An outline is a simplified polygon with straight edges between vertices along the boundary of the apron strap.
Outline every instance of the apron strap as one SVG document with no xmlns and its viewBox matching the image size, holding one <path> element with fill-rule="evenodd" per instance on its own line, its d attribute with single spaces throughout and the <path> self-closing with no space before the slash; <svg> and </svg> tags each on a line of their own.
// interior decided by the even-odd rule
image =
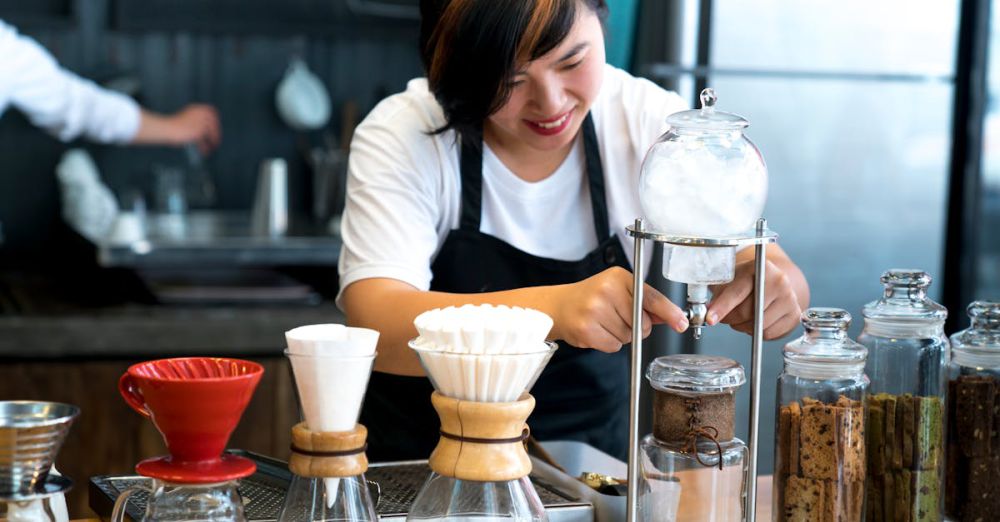
<svg viewBox="0 0 1000 522">
<path fill-rule="evenodd" d="M 598 244 L 610 237 L 608 213 L 605 190 L 605 181 L 598 142 L 592 115 L 589 111 L 583 123 L 583 133 L 585 152 L 586 168 L 588 177 L 593 217 Z"/>
<path fill-rule="evenodd" d="M 480 230 L 482 206 L 482 169 L 483 157 L 482 132 L 479 128 L 476 132 L 464 134 L 461 139 L 460 167 L 461 183 L 461 196 L 460 229 L 475 232 Z M 592 115 L 588 113 L 582 125 L 586 166 L 593 217 L 598 244 L 610 237 L 605 189 L 605 182 L 599 147 Z"/>
<path fill-rule="evenodd" d="M 464 134 L 461 139 L 460 169 L 461 177 L 461 198 L 460 229 L 472 232 L 479 232 L 481 220 L 482 188 L 482 171 L 483 155 L 482 132 L 481 127 L 475 131 Z"/>
</svg>

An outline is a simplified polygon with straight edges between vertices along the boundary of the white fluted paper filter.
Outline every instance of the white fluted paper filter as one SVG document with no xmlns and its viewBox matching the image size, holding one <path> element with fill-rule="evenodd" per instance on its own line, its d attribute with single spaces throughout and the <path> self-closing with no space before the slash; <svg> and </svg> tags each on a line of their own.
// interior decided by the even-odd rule
<svg viewBox="0 0 1000 522">
<path fill-rule="evenodd" d="M 553 325 L 553 320 L 546 314 L 530 308 L 486 305 L 463 305 L 465 306 L 430 310 L 417 316 L 413 322 L 420 336 L 415 340 L 419 348 L 457 353 L 476 354 L 519 354 L 533 352 L 544 352 L 548 350 L 545 340 Z"/>
<path fill-rule="evenodd" d="M 545 341 L 554 323 L 547 314 L 528 308 L 486 305 L 465 305 L 431 310 L 420 315 L 413 321 L 420 335 L 409 344 L 417 353 L 436 390 L 445 395 L 456 399 L 483 402 L 514 402 L 532 386 L 553 353 L 555 345 Z"/>
<path fill-rule="evenodd" d="M 422 349 L 411 343 L 411 348 L 417 351 L 424 367 L 435 389 L 443 395 L 457 399 L 480 402 L 512 402 L 518 400 L 524 392 L 529 391 L 557 347 L 555 343 L 547 343 L 545 352 L 532 352 L 521 354 L 466 354 Z"/>
<path fill-rule="evenodd" d="M 292 367 L 307 426 L 311 431 L 324 432 L 351 431 L 357 422 L 374 361 L 379 332 L 372 330 L 333 324 L 325 324 L 300 327 L 287 332 L 288 354 Z"/>
</svg>

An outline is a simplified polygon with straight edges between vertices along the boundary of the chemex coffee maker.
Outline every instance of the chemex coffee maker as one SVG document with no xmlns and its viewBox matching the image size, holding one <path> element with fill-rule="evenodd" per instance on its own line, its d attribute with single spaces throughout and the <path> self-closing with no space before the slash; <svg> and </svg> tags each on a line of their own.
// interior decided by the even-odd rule
<svg viewBox="0 0 1000 522">
<path fill-rule="evenodd" d="M 364 473 L 369 468 L 365 452 L 367 435 L 366 427 L 357 423 L 366 388 L 374 363 L 379 332 L 369 329 L 348 327 L 337 324 L 321 324 L 300 327 L 286 332 L 287 352 L 294 375 L 304 420 L 292 428 L 292 452 L 288 464 L 293 475 L 281 510 L 278 515 L 278 522 L 376 522 L 375 506 Z"/>
<path fill-rule="evenodd" d="M 0 406 L 0 520 L 11 522 L 64 522 L 68 519 L 63 494 L 71 488 L 72 480 L 50 472 L 55 458 L 64 441 L 72 423 L 79 414 L 79 408 L 68 404 L 32 401 L 1 401 Z"/>
<path fill-rule="evenodd" d="M 149 497 L 143 522 L 185 520 L 220 522 L 244 522 L 243 503 L 237 491 L 237 481 L 256 472 L 256 464 L 247 458 L 223 453 L 229 438 L 239 421 L 264 371 L 262 365 L 246 360 L 206 357 L 192 357 L 148 361 L 131 366 L 119 381 L 119 391 L 130 407 L 151 419 L 165 442 L 169 455 L 144 460 L 136 466 L 136 473 L 153 479 L 151 486 L 138 486 L 122 492 L 115 504 L 111 520 L 124 520 L 126 503 L 132 494 L 145 491 Z"/>
<path fill-rule="evenodd" d="M 528 476 L 533 467 L 523 444 L 530 433 L 526 421 L 535 406 L 535 399 L 528 393 L 558 345 L 545 340 L 552 326 L 552 318 L 535 310 L 486 305 L 476 306 L 468 305 L 428 311 L 417 317 L 414 323 L 420 335 L 409 346 L 417 352 L 434 388 L 431 401 L 441 420 L 440 439 L 428 462 L 432 472 L 415 499 L 407 516 L 407 521 L 480 521 L 539 522 L 548 520 L 542 503 Z"/>
</svg>

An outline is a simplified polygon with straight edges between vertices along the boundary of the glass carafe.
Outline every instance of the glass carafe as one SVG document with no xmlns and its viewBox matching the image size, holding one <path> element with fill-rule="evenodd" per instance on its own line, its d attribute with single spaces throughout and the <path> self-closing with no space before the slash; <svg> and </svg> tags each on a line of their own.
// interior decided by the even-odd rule
<svg viewBox="0 0 1000 522">
<path fill-rule="evenodd" d="M 745 381 L 744 369 L 735 361 L 721 357 L 702 355 L 672 355 L 654 359 L 647 372 L 647 378 L 655 391 L 654 406 L 654 432 L 643 437 L 640 448 L 641 473 L 638 491 L 640 520 L 647 522 L 738 522 L 745 519 L 747 446 L 734 435 L 735 407 L 735 392 Z"/>
<path fill-rule="evenodd" d="M 945 506 L 947 514 L 957 520 L 1000 520 L 1000 420 L 1000 301 L 978 301 L 968 305 L 967 312 L 971 319 L 971 327 L 951 336 L 952 355 L 948 368 L 947 416 L 947 471 L 945 491 Z"/>
<path fill-rule="evenodd" d="M 862 521 L 865 490 L 865 402 L 869 381 L 864 372 L 867 349 L 849 338 L 846 333 L 852 317 L 845 310 L 832 308 L 810 308 L 802 314 L 805 335 L 784 346 L 784 369 L 778 378 L 775 450 L 773 511 L 778 521 L 817 520 L 856 522 Z"/>
<path fill-rule="evenodd" d="M 140 522 L 179 522 L 183 521 L 200 522 L 245 522 L 242 500 L 237 490 L 237 481 L 203 484 L 176 484 L 152 478 L 150 485 L 136 486 L 125 491 L 117 498 L 112 515 L 112 520 L 116 522 L 125 520 L 127 502 L 132 495 L 142 492 L 147 494 L 146 510 Z"/>
<path fill-rule="evenodd" d="M 866 510 L 873 515 L 876 511 L 886 518 L 912 520 L 915 513 L 925 513 L 923 520 L 940 520 L 944 463 L 944 427 L 945 369 L 949 343 L 943 329 L 948 310 L 926 296 L 932 278 L 922 270 L 892 269 L 882 275 L 881 280 L 885 288 L 883 297 L 864 306 L 865 327 L 857 340 L 868 348 L 866 372 L 871 381 L 868 399 L 868 427 L 866 438 L 868 469 Z"/>
</svg>

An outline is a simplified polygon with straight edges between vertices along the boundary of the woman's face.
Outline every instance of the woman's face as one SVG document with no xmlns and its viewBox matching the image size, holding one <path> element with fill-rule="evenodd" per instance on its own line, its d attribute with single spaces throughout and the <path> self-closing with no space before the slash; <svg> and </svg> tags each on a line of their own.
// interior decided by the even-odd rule
<svg viewBox="0 0 1000 522">
<path fill-rule="evenodd" d="M 588 8 L 580 5 L 575 23 L 565 39 L 549 53 L 523 66 L 514 77 L 510 99 L 495 113 L 488 117 L 486 124 L 488 134 L 493 134 L 502 145 L 516 149 L 526 146 L 539 151 L 561 150 L 572 142 L 601 87 L 605 54 L 602 26 L 596 14 Z"/>
</svg>

